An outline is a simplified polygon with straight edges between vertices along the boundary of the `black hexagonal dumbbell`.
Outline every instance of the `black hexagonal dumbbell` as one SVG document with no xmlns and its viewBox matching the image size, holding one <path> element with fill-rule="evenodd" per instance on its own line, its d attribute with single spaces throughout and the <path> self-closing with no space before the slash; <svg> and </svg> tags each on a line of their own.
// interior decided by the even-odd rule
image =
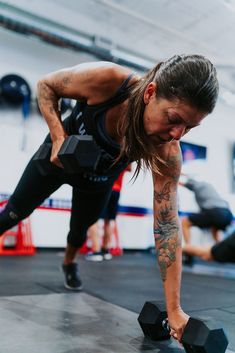
<svg viewBox="0 0 235 353">
<path fill-rule="evenodd" d="M 35 163 L 41 175 L 48 175 L 52 168 L 52 164 L 50 161 L 51 152 L 52 144 L 50 143 L 43 143 L 39 148 L 35 154 L 33 158 L 33 160 Z"/>
<path fill-rule="evenodd" d="M 201 320 L 189 317 L 190 318 L 185 328 L 182 338 L 182 343 L 184 348 L 187 353 L 224 353 L 228 345 L 228 341 L 223 329 L 222 328 L 218 328 L 216 323 L 207 323 L 207 325 Z M 170 328 L 168 324 L 166 308 L 163 302 L 151 301 L 153 302 L 146 302 L 141 311 L 138 320 L 145 336 L 153 340 L 161 340 L 169 338 Z"/>
<path fill-rule="evenodd" d="M 206 324 L 202 321 L 198 319 L 192 318 L 190 318 L 185 328 L 182 338 L 182 343 L 184 348 L 187 353 L 224 353 L 228 345 L 228 340 L 225 333 L 223 329 L 218 327 L 216 322 L 210 322 Z"/>
<path fill-rule="evenodd" d="M 89 172 L 94 171 L 99 161 L 101 154 L 100 148 L 96 144 L 96 143 L 91 135 L 72 135 L 67 137 L 59 150 L 58 157 L 67 173 L 74 173 Z M 35 154 L 33 159 L 42 175 L 48 175 L 52 169 L 59 168 L 50 162 L 51 151 L 52 143 L 43 143 Z"/>
<path fill-rule="evenodd" d="M 66 138 L 59 151 L 58 156 L 65 169 L 67 173 L 86 172 L 91 172 L 95 170 L 100 158 L 101 152 L 99 148 L 91 135 L 71 135 Z"/>
<path fill-rule="evenodd" d="M 164 325 L 165 321 L 167 317 L 166 307 L 164 302 L 154 301 L 149 301 L 144 304 L 144 305 L 139 315 L 138 320 L 139 323 L 142 329 L 145 336 L 153 340 L 163 340 L 168 339 L 171 337 L 168 330 L 167 329 Z"/>
</svg>

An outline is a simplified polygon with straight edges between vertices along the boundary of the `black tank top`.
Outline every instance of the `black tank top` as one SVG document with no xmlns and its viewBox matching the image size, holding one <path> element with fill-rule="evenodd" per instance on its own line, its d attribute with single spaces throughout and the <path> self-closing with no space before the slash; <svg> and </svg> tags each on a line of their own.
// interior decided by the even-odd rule
<svg viewBox="0 0 235 353">
<path fill-rule="evenodd" d="M 77 135 L 92 135 L 97 144 L 101 149 L 101 157 L 97 167 L 94 173 L 92 173 L 94 177 L 99 175 L 110 177 L 117 176 L 121 171 L 125 169 L 129 162 L 128 158 L 122 158 L 118 163 L 114 164 L 114 160 L 120 154 L 120 145 L 112 139 L 107 133 L 105 129 L 105 116 L 108 109 L 121 103 L 128 98 L 129 94 L 128 84 L 134 74 L 131 74 L 122 84 L 113 96 L 105 102 L 94 105 L 89 105 L 85 102 L 77 102 L 70 116 L 63 121 L 63 124 L 68 135 L 76 134 Z M 87 176 L 92 178 L 91 172 Z"/>
</svg>

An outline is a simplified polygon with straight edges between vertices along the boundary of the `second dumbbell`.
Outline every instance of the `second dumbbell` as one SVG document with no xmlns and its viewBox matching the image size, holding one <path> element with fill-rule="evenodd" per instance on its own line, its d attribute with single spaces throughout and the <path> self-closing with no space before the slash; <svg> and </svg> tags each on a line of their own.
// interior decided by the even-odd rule
<svg viewBox="0 0 235 353">
<path fill-rule="evenodd" d="M 228 340 L 223 329 L 217 325 L 217 322 L 210 322 L 205 323 L 198 319 L 190 317 L 183 333 L 181 341 L 186 353 L 225 353 L 228 344 Z M 170 329 L 167 318 L 167 311 L 164 302 L 148 301 L 144 305 L 138 318 L 139 323 L 145 336 L 153 340 L 162 340 L 170 338 Z"/>
<path fill-rule="evenodd" d="M 71 135 L 66 138 L 59 151 L 58 157 L 67 173 L 72 173 L 91 172 L 95 171 L 101 155 L 100 148 L 99 148 L 91 135 Z M 33 159 L 42 175 L 48 175 L 54 166 L 50 161 L 52 143 L 45 143 L 40 146 Z"/>
</svg>

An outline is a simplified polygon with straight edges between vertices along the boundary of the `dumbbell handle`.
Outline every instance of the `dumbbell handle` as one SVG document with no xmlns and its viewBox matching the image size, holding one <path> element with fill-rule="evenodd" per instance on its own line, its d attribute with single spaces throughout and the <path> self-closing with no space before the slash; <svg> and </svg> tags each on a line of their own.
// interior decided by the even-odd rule
<svg viewBox="0 0 235 353">
<path fill-rule="evenodd" d="M 166 330 L 169 334 L 171 330 L 168 320 L 168 318 L 164 319 L 162 322 L 162 326 L 164 329 L 165 330 Z"/>
</svg>

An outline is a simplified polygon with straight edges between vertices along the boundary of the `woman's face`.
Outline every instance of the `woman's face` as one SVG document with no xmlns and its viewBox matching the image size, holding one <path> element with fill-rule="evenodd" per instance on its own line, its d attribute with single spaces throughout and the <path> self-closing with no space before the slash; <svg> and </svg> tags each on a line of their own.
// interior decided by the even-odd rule
<svg viewBox="0 0 235 353">
<path fill-rule="evenodd" d="M 144 127 L 147 135 L 159 145 L 164 144 L 173 140 L 180 140 L 191 128 L 198 126 L 207 114 L 200 112 L 194 107 L 179 99 L 172 100 L 168 100 L 157 96 L 156 89 L 156 84 L 152 82 L 147 87 L 144 94 L 145 109 L 144 114 Z"/>
</svg>

